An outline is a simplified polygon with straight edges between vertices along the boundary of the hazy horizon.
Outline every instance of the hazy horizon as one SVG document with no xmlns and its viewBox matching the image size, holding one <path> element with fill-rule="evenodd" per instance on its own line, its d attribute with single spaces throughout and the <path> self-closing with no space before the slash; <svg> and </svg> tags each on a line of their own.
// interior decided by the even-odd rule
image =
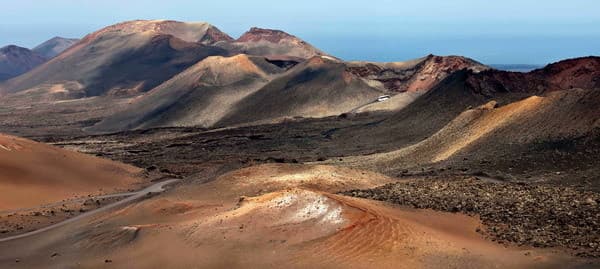
<svg viewBox="0 0 600 269">
<path fill-rule="evenodd" d="M 544 64 L 568 58 L 600 54 L 600 19 L 596 11 L 600 9 L 600 3 L 586 0 L 560 1 L 547 1 L 542 4 L 531 1 L 519 1 L 513 0 L 495 3 L 467 0 L 452 1 L 432 0 L 417 3 L 400 1 L 371 1 L 365 4 L 338 0 L 325 2 L 309 0 L 298 3 L 283 3 L 272 0 L 232 3 L 203 3 L 181 0 L 160 3 L 138 0 L 123 2 L 108 0 L 104 2 L 64 0 L 45 2 L 27 0 L 5 6 L 0 25 L 0 46 L 12 44 L 31 48 L 55 36 L 78 38 L 101 28 L 118 22 L 136 19 L 169 19 L 181 21 L 207 21 L 235 38 L 253 26 L 278 29 L 294 34 L 328 53 L 347 60 L 398 61 L 417 58 L 429 54 L 466 56 L 487 64 Z"/>
</svg>

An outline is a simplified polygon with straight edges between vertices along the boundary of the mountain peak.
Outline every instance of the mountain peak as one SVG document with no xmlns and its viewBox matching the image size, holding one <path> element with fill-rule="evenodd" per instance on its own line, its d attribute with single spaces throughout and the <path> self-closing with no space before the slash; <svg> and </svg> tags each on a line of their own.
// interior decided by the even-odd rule
<svg viewBox="0 0 600 269">
<path fill-rule="evenodd" d="M 319 55 L 326 55 L 323 52 L 297 37 L 280 30 L 252 27 L 235 41 L 218 45 L 228 49 L 228 50 L 246 54 L 264 56 L 270 59 L 281 59 L 304 60 Z"/>
<path fill-rule="evenodd" d="M 7 45 L 7 46 L 0 48 L 0 53 L 6 54 L 11 53 L 25 53 L 30 52 L 30 50 L 26 48 L 15 45 Z"/>
<path fill-rule="evenodd" d="M 40 55 L 26 48 L 21 47 L 14 45 L 10 45 L 0 48 L 0 81 L 7 80 L 20 75 L 28 71 L 45 62 L 47 59 Z"/>
<path fill-rule="evenodd" d="M 35 47 L 33 51 L 49 59 L 52 58 L 66 50 L 79 41 L 79 39 L 65 38 L 56 36 Z"/>
<path fill-rule="evenodd" d="M 447 56 L 439 56 L 431 54 L 425 57 L 426 61 L 430 62 L 434 64 L 442 70 L 454 72 L 463 69 L 468 69 L 473 71 L 478 72 L 489 69 L 490 68 L 486 66 L 477 61 L 467 57 L 451 55 Z"/>
<path fill-rule="evenodd" d="M 54 37 L 46 41 L 47 42 L 55 42 L 59 41 L 74 40 L 80 40 L 76 38 L 68 38 L 57 36 Z"/>
<path fill-rule="evenodd" d="M 593 69 L 600 66 L 600 56 L 586 56 L 588 57 L 583 57 L 563 60 L 558 62 L 552 63 L 541 69 L 532 72 L 558 73 L 568 69 L 578 68 L 580 69 L 582 68 Z"/>
<path fill-rule="evenodd" d="M 596 56 L 588 56 L 579 58 L 569 59 L 550 64 L 544 68 L 532 71 L 531 74 L 548 77 L 550 82 L 557 87 L 563 89 L 575 88 L 594 89 L 600 88 L 600 61 L 600 57 Z"/>
<path fill-rule="evenodd" d="M 118 34 L 122 35 L 147 33 L 152 34 L 156 34 L 171 35 L 184 41 L 189 42 L 200 42 L 206 44 L 211 44 L 220 41 L 231 41 L 233 39 L 211 24 L 204 22 L 182 22 L 170 20 L 136 20 L 132 21 L 128 21 L 109 26 L 102 29 L 89 35 L 84 38 L 85 41 L 92 40 L 100 36 L 108 34 Z"/>
<path fill-rule="evenodd" d="M 268 41 L 273 43 L 277 43 L 284 39 L 299 39 L 296 37 L 285 32 L 280 30 L 260 28 L 256 27 L 252 27 L 250 30 L 245 33 L 239 38 L 236 40 L 239 42 L 257 42 L 263 40 Z"/>
<path fill-rule="evenodd" d="M 234 41 L 234 39 L 233 38 L 216 27 L 212 25 L 209 25 L 208 29 L 206 31 L 205 36 L 201 38 L 200 42 L 204 44 L 213 44 L 221 41 L 230 42 Z"/>
</svg>

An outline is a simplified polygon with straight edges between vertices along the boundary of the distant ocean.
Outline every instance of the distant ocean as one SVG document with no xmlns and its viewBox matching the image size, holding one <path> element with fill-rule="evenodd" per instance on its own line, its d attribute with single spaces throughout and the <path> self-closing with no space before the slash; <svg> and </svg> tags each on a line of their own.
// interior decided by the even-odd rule
<svg viewBox="0 0 600 269">
<path fill-rule="evenodd" d="M 533 70 L 538 69 L 543 67 L 543 65 L 520 64 L 519 64 L 490 64 L 489 66 L 499 70 L 509 71 L 516 72 L 528 72 Z"/>
</svg>

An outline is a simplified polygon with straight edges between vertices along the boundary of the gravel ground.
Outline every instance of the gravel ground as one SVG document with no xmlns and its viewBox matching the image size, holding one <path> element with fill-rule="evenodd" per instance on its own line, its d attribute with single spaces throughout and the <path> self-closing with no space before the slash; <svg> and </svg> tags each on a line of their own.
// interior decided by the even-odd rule
<svg viewBox="0 0 600 269">
<path fill-rule="evenodd" d="M 460 212 L 480 217 L 486 228 L 477 231 L 502 244 L 526 245 L 536 247 L 560 247 L 570 249 L 576 256 L 600 258 L 600 194 L 592 192 L 585 192 L 566 187 L 511 183 L 493 183 L 470 177 L 450 180 L 427 180 L 419 179 L 407 182 L 392 183 L 371 190 L 353 190 L 341 193 L 351 196 L 385 201 L 408 206 L 452 212 Z"/>
</svg>

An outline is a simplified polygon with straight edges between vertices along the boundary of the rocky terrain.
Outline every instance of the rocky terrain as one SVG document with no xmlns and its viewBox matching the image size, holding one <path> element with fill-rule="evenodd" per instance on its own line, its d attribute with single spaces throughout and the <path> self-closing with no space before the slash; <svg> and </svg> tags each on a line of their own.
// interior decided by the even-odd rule
<svg viewBox="0 0 600 269">
<path fill-rule="evenodd" d="M 598 268 L 600 264 L 600 179 L 600 57 L 592 56 L 565 60 L 528 72 L 499 71 L 466 57 L 429 55 L 418 59 L 392 63 L 350 62 L 331 56 L 295 36 L 279 30 L 252 28 L 236 40 L 210 24 L 140 19 L 106 27 L 88 35 L 47 62 L 22 75 L 0 84 L 0 133 L 0 165 L 0 268 L 154 268 L 158 267 L 259 268 L 569 268 Z M 59 47 L 67 41 L 55 40 L 45 45 Z"/>
<path fill-rule="evenodd" d="M 562 268 L 572 266 L 593 268 L 594 264 L 556 252 L 534 249 L 507 248 L 482 238 L 476 231 L 480 224 L 476 219 L 461 215 L 422 210 L 406 210 L 369 200 L 362 200 L 331 194 L 355 188 L 368 188 L 391 182 L 392 179 L 376 173 L 332 166 L 290 164 L 270 164 L 249 167 L 222 174 L 203 184 L 183 184 L 160 196 L 153 197 L 114 212 L 109 212 L 76 226 L 70 225 L 37 237 L 36 241 L 25 244 L 14 241 L 1 245 L 0 264 L 18 267 L 33 267 L 45 264 L 59 267 L 72 266 L 125 268 L 130 266 L 149 267 L 166 259 L 171 266 L 183 267 L 190 264 L 201 264 L 208 267 L 243 267 L 247 266 L 270 267 L 276 264 L 286 264 L 293 268 L 317 267 L 338 268 L 365 268 L 373 266 L 387 268 L 419 268 L 457 266 L 490 268 L 498 265 L 514 268 Z M 142 255 L 153 252 L 146 259 L 136 260 L 128 259 L 129 255 Z M 19 250 L 28 250 L 29 255 L 19 255 Z M 78 227 L 75 233 L 68 232 L 74 227 Z M 158 246 L 163 251 L 155 251 Z"/>
<path fill-rule="evenodd" d="M 0 211 L 0 236 L 6 237 L 34 231 L 66 220 L 80 215 L 85 212 L 96 209 L 115 202 L 119 200 L 119 197 L 109 198 L 101 198 L 95 199 L 90 197 L 71 201 L 67 200 L 58 203 L 47 205 L 37 208 L 12 211 Z"/>
<path fill-rule="evenodd" d="M 445 57 L 432 55 L 428 55 L 427 57 L 406 62 L 386 63 L 350 62 L 348 68 L 349 72 L 363 78 L 376 81 L 382 84 L 384 88 L 392 92 L 421 91 L 427 91 L 451 74 L 459 70 L 467 69 L 478 73 L 489 68 L 480 63 L 468 58 L 457 56 L 449 56 Z"/>
<path fill-rule="evenodd" d="M 534 185 L 504 182 L 471 177 L 454 179 L 430 178 L 391 184 L 368 190 L 353 190 L 342 193 L 346 195 L 389 202 L 417 208 L 425 208 L 450 212 L 460 212 L 479 217 L 483 222 L 485 228 L 477 228 L 477 231 L 488 236 L 494 241 L 503 244 L 527 245 L 537 247 L 558 247 L 570 249 L 573 253 L 579 256 L 600 257 L 600 206 L 600 193 L 547 185 Z"/>
</svg>

